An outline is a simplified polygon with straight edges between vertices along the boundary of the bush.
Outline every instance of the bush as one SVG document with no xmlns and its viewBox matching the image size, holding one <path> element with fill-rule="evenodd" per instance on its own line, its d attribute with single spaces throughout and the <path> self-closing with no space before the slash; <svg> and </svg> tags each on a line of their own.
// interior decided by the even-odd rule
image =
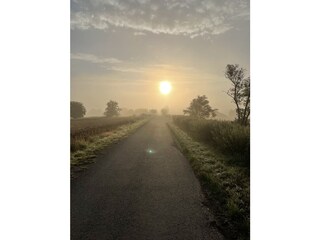
<svg viewBox="0 0 320 240">
<path fill-rule="evenodd" d="M 173 122 L 178 126 L 185 131 L 191 136 L 197 140 L 205 143 L 211 145 L 215 149 L 219 151 L 224 154 L 228 155 L 232 157 L 232 162 L 237 165 L 248 166 L 250 165 L 250 126 L 243 126 L 237 123 L 233 122 L 226 121 L 208 120 L 193 118 L 184 116 L 173 116 Z"/>
</svg>

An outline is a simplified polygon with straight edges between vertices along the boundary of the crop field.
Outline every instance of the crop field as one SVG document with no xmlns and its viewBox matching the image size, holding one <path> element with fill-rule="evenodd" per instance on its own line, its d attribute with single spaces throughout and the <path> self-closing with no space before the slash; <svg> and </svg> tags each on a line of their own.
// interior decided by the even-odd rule
<svg viewBox="0 0 320 240">
<path fill-rule="evenodd" d="M 105 133 L 113 130 L 122 125 L 127 124 L 133 123 L 137 121 L 142 119 L 142 117 L 129 116 L 131 117 L 119 117 L 113 118 L 99 117 L 95 117 L 79 119 L 72 119 L 71 122 L 71 152 L 74 152 L 78 150 L 82 150 L 85 146 L 85 142 L 90 140 L 90 138 L 98 134 Z"/>
</svg>

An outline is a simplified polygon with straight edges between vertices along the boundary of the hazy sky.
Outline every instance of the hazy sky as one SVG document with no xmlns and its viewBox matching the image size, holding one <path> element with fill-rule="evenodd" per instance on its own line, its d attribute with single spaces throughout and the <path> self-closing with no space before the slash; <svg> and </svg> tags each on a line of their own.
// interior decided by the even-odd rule
<svg viewBox="0 0 320 240">
<path fill-rule="evenodd" d="M 71 100 L 83 102 L 88 111 L 92 109 L 104 109 L 107 102 L 111 99 L 119 102 L 120 107 L 131 108 L 161 108 L 167 104 L 172 113 L 182 113 L 182 109 L 186 108 L 192 99 L 198 95 L 206 94 L 212 106 L 227 114 L 234 107 L 225 92 L 231 85 L 224 76 L 225 66 L 230 63 L 237 63 L 249 71 L 250 21 L 249 0 L 77 0 L 71 0 Z M 161 95 L 158 89 L 161 80 L 169 80 L 172 84 L 172 92 L 167 96 Z"/>
</svg>

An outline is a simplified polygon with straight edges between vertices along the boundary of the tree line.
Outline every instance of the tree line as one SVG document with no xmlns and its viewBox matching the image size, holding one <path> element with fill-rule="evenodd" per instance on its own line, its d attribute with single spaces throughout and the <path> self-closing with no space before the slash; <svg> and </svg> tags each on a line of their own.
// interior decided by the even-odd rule
<svg viewBox="0 0 320 240">
<path fill-rule="evenodd" d="M 235 121 L 243 125 L 249 124 L 250 118 L 250 76 L 246 77 L 245 74 L 245 69 L 241 67 L 237 64 L 227 64 L 225 71 L 225 77 L 231 82 L 231 86 L 226 93 L 232 100 L 235 105 L 236 115 Z M 205 119 L 210 117 L 215 118 L 217 109 L 211 107 L 207 98 L 204 94 L 203 96 L 198 96 L 192 100 L 188 108 L 182 111 L 183 113 L 192 117 Z M 110 100 L 107 104 L 104 114 L 107 117 L 115 117 L 120 115 L 121 109 L 116 101 Z M 71 118 L 81 118 L 86 114 L 86 110 L 82 103 L 73 101 L 71 103 Z M 162 115 L 167 115 L 169 111 L 167 107 L 160 110 Z M 150 110 L 150 114 L 157 114 L 157 110 L 154 109 Z"/>
<path fill-rule="evenodd" d="M 83 103 L 75 101 L 71 101 L 70 109 L 70 113 L 71 117 L 75 119 L 84 117 L 86 113 L 86 109 L 83 104 Z M 107 103 L 107 105 L 103 114 L 106 117 L 115 117 L 119 116 L 121 111 L 124 110 L 119 107 L 119 106 L 118 102 L 111 100 Z M 145 109 L 138 109 L 134 110 L 130 109 L 130 113 L 133 113 L 130 115 L 157 115 L 158 112 L 157 109 L 149 109 L 151 110 Z M 170 110 L 166 107 L 161 109 L 161 114 L 164 115 L 168 115 L 169 111 Z M 125 110 L 127 110 L 128 109 L 123 109 Z"/>
</svg>

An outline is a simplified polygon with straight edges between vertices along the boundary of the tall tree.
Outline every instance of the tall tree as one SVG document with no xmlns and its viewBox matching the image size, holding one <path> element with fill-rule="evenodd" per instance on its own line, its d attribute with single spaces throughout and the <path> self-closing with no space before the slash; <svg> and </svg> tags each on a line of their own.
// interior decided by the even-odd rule
<svg viewBox="0 0 320 240">
<path fill-rule="evenodd" d="M 106 117 L 110 117 L 119 116 L 121 109 L 119 107 L 117 102 L 115 101 L 110 100 L 107 104 L 107 106 L 105 110 L 104 114 Z"/>
<path fill-rule="evenodd" d="M 210 116 L 215 117 L 216 115 L 215 111 L 218 109 L 212 109 L 206 96 L 204 94 L 203 96 L 199 96 L 191 101 L 190 105 L 187 109 L 183 110 L 184 114 L 187 114 L 191 116 L 191 117 L 202 118 L 209 118 Z"/>
<path fill-rule="evenodd" d="M 71 101 L 70 104 L 70 114 L 72 118 L 81 118 L 86 114 L 86 110 L 82 103 L 81 102 Z"/>
<path fill-rule="evenodd" d="M 237 120 L 240 124 L 245 125 L 249 124 L 250 108 L 250 77 L 245 78 L 245 69 L 241 68 L 238 64 L 229 64 L 226 66 L 225 77 L 231 81 L 232 85 L 232 87 L 227 91 L 227 95 L 231 97 L 236 106 Z"/>
</svg>

